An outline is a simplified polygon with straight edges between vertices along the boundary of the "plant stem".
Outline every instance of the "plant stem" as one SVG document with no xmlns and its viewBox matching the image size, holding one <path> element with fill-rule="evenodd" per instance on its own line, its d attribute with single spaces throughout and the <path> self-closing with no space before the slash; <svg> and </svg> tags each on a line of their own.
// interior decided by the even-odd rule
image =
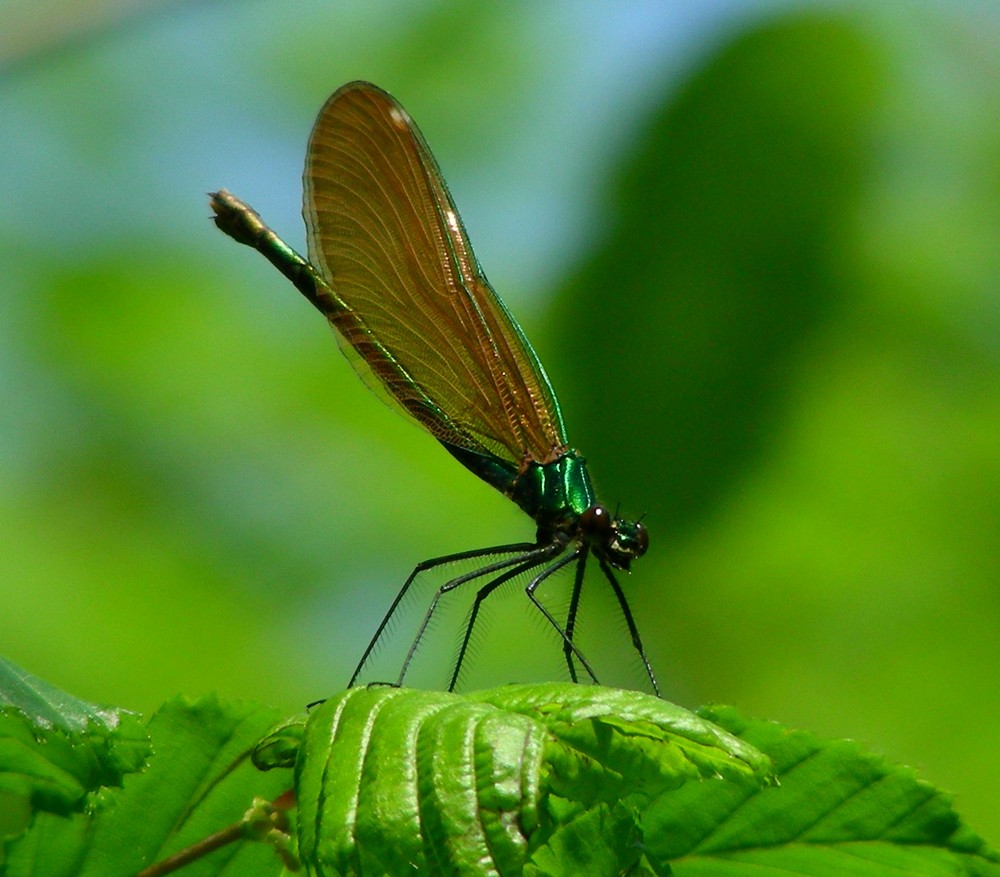
<svg viewBox="0 0 1000 877">
<path fill-rule="evenodd" d="M 294 790 L 288 790 L 272 802 L 256 799 L 241 820 L 222 829 L 137 873 L 134 877 L 159 877 L 174 872 L 196 860 L 234 842 L 245 839 L 272 843 L 281 855 L 283 851 L 280 838 L 287 840 L 288 824 L 285 813 L 295 805 Z"/>
</svg>

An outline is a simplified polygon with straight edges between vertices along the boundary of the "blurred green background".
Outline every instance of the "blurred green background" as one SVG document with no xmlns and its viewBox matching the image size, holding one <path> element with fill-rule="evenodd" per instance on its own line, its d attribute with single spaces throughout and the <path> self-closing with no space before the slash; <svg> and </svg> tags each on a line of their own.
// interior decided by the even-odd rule
<svg viewBox="0 0 1000 877">
<path fill-rule="evenodd" d="M 322 321 L 264 261 L 211 227 L 204 192 L 225 186 L 249 201 L 293 246 L 303 247 L 299 177 L 310 124 L 327 95 L 348 79 L 367 78 L 394 93 L 417 120 L 439 160 L 487 273 L 533 341 L 561 398 L 572 442 L 586 453 L 602 497 L 631 515 L 646 511 L 652 548 L 625 583 L 667 698 L 690 707 L 712 700 L 824 734 L 859 738 L 955 793 L 960 811 L 996 844 L 1000 834 L 1000 260 L 1000 8 L 994 4 L 638 3 L 607 4 L 297 3 L 5 3 L 0 54 L 0 653 L 82 698 L 148 711 L 177 691 L 259 699 L 292 710 L 341 686 L 405 574 L 419 558 L 533 536 L 531 522 L 368 392 L 343 361 Z M 502 633 L 506 656 L 528 647 Z"/>
</svg>

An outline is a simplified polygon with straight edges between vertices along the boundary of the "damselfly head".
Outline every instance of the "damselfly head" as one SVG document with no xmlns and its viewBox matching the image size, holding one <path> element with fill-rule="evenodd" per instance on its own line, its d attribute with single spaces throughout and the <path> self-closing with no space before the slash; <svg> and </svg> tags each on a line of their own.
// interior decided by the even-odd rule
<svg viewBox="0 0 1000 877">
<path fill-rule="evenodd" d="M 580 516 L 578 525 L 580 536 L 614 567 L 628 570 L 632 559 L 640 557 L 648 550 L 648 531 L 641 522 L 625 520 L 610 513 L 607 508 L 601 505 L 593 505 Z"/>
</svg>

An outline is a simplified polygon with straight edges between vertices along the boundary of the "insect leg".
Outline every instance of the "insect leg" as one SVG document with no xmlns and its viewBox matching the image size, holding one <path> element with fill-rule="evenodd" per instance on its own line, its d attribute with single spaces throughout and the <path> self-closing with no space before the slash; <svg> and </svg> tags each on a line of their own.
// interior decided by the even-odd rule
<svg viewBox="0 0 1000 877">
<path fill-rule="evenodd" d="M 521 556 L 537 546 L 533 543 L 519 543 L 456 553 L 424 561 L 418 564 L 408 577 L 391 605 L 361 657 L 348 683 L 348 687 L 353 687 L 393 616 L 416 578 L 422 573 L 443 565 L 484 556 L 515 553 Z M 517 557 L 508 561 L 508 563 L 517 563 Z M 426 627 L 426 621 L 422 626 L 421 631 Z M 412 654 L 406 659 L 408 664 Z"/>
<path fill-rule="evenodd" d="M 633 645 L 640 657 L 653 690 L 657 697 L 662 696 L 654 673 L 643 646 L 636 624 L 624 593 L 606 560 L 599 557 L 599 563 L 614 592 L 627 625 Z"/>
<path fill-rule="evenodd" d="M 563 645 L 564 655 L 571 679 L 574 683 L 578 681 L 576 667 L 573 658 L 572 644 L 587 559 L 590 551 L 581 551 L 575 573 L 573 590 L 568 611 L 565 631 L 566 635 Z"/>
<path fill-rule="evenodd" d="M 550 545 L 521 544 L 489 549 L 482 549 L 466 552 L 433 562 L 434 567 L 449 560 L 461 560 L 501 553 L 518 552 L 516 556 L 498 561 L 451 579 L 440 586 L 434 596 L 419 627 L 415 637 L 404 659 L 397 682 L 401 686 L 406 673 L 415 655 L 417 649 L 428 627 L 440 600 L 447 593 L 473 580 L 505 570 L 536 558 L 544 559 L 549 556 L 552 549 Z M 408 579 L 408 584 L 415 578 L 417 571 Z"/>
<path fill-rule="evenodd" d="M 588 661 L 574 643 L 569 633 L 542 604 L 535 595 L 535 591 L 543 581 L 575 559 L 579 558 L 580 552 L 588 550 L 586 546 L 582 545 L 543 570 L 529 583 L 525 590 L 528 597 L 558 633 L 562 639 L 564 648 L 576 658 L 594 683 L 600 684 Z M 576 670 L 570 670 L 572 675 Z"/>
<path fill-rule="evenodd" d="M 523 563 L 503 573 L 490 581 L 480 589 L 471 608 L 464 635 L 455 663 L 448 690 L 453 691 L 458 681 L 459 675 L 482 602 L 489 596 L 502 584 L 543 563 L 557 552 L 563 550 L 561 545 L 554 543 L 550 548 L 551 552 L 540 556 L 534 551 L 530 557 L 526 556 Z"/>
</svg>

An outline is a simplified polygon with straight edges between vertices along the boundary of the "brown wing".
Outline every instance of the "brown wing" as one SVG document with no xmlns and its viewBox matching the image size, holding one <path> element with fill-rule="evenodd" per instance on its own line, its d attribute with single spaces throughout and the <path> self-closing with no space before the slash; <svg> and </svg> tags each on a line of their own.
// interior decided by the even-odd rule
<svg viewBox="0 0 1000 877">
<path fill-rule="evenodd" d="M 527 459 L 548 462 L 565 449 L 566 439 L 557 400 L 534 351 L 480 270 L 458 213 L 428 147 L 412 119 L 392 97 L 369 83 L 355 82 L 338 89 L 320 112 L 311 136 L 304 175 L 304 209 L 310 257 L 331 288 L 337 306 L 326 308 L 328 318 L 350 346 L 349 359 L 369 385 L 386 389 L 390 398 L 440 440 L 474 451 L 488 452 L 520 465 Z"/>
</svg>

